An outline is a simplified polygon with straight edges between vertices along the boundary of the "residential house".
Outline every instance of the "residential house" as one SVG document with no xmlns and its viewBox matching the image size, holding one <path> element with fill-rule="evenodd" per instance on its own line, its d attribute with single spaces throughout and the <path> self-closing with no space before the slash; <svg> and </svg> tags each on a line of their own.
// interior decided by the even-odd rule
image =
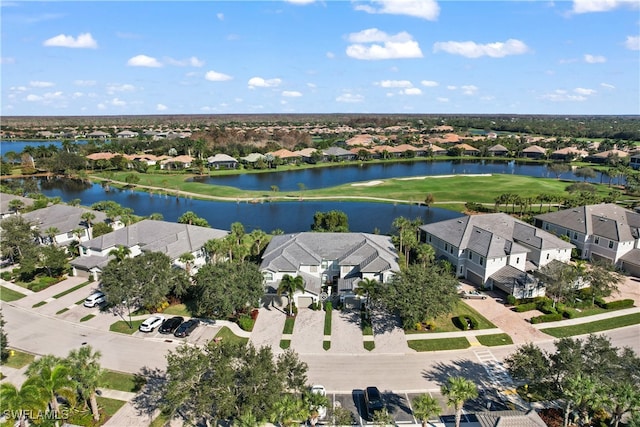
<svg viewBox="0 0 640 427">
<path fill-rule="evenodd" d="M 260 153 L 250 153 L 249 155 L 240 158 L 241 161 L 246 164 L 250 164 L 254 165 L 260 160 L 265 161 L 265 155 L 264 155 Z"/>
<path fill-rule="evenodd" d="M 319 300 L 323 285 L 329 286 L 328 291 L 350 296 L 363 278 L 374 279 L 381 283 L 387 282 L 399 269 L 397 254 L 390 237 L 364 233 L 330 233 L 303 232 L 299 233 L 274 236 L 264 252 L 260 269 L 263 273 L 268 293 L 275 293 L 284 275 L 296 276 L 300 275 L 305 280 L 305 290 L 293 296 L 298 307 L 304 307 Z"/>
<path fill-rule="evenodd" d="M 535 225 L 544 230 L 559 236 L 567 236 L 576 247 L 582 259 L 594 260 L 602 260 L 615 265 L 636 276 L 640 276 L 640 214 L 611 203 L 587 205 L 534 216 Z"/>
<path fill-rule="evenodd" d="M 449 261 L 455 269 L 457 277 L 465 278 L 475 285 L 500 289 L 519 298 L 525 298 L 543 295 L 545 291 L 529 273 L 555 260 L 568 263 L 574 246 L 550 233 L 537 228 L 504 213 L 496 213 L 467 216 L 420 226 L 422 241 L 431 245 L 434 249 L 437 258 Z"/>
<path fill-rule="evenodd" d="M 323 150 L 324 157 L 330 159 L 334 158 L 340 161 L 344 161 L 353 160 L 356 158 L 356 155 L 350 151 L 340 147 L 333 146 Z"/>
<path fill-rule="evenodd" d="M 238 160 L 228 155 L 224 154 L 216 154 L 216 155 L 208 157 L 207 160 L 208 167 L 216 169 L 225 168 L 229 169 L 233 169 L 237 168 Z"/>
<path fill-rule="evenodd" d="M 179 156 L 171 157 L 160 161 L 160 169 L 185 169 L 190 167 L 194 159 L 192 156 L 186 155 L 181 155 Z"/>
<path fill-rule="evenodd" d="M 452 126 L 446 125 L 439 125 L 441 126 L 436 126 L 431 128 L 430 131 L 433 132 L 453 132 L 454 128 Z"/>
<path fill-rule="evenodd" d="M 275 158 L 277 157 L 283 161 L 283 163 L 292 163 L 300 159 L 300 155 L 286 149 L 282 149 L 266 154 L 270 154 Z"/>
<path fill-rule="evenodd" d="M 535 410 L 531 409 L 527 411 L 512 410 L 494 411 L 480 411 L 475 413 L 475 414 L 479 427 L 547 427 L 547 425 L 537 413 Z"/>
<path fill-rule="evenodd" d="M 509 150 L 504 146 L 500 144 L 496 144 L 488 148 L 487 151 L 491 156 L 504 157 L 508 156 L 509 154 Z"/>
<path fill-rule="evenodd" d="M 34 200 L 30 198 L 4 193 L 0 193 L 0 220 L 10 216 L 18 214 L 18 211 L 12 208 L 13 205 L 12 200 L 19 200 L 22 204 L 24 208 L 32 206 L 34 202 Z"/>
<path fill-rule="evenodd" d="M 640 169 L 640 155 L 634 155 L 629 158 L 629 166 L 636 170 Z"/>
<path fill-rule="evenodd" d="M 85 208 L 72 206 L 64 204 L 56 204 L 40 209 L 22 214 L 23 218 L 32 224 L 32 228 L 36 228 L 39 232 L 39 242 L 44 245 L 53 243 L 59 246 L 65 246 L 75 240 L 82 242 L 86 241 L 92 238 L 93 223 L 102 222 L 108 222 L 107 216 L 104 212 L 96 211 Z M 92 213 L 95 217 L 89 222 L 81 217 L 88 212 Z M 118 226 L 117 222 L 111 226 Z M 54 233 L 52 236 L 50 232 Z"/>
<path fill-rule="evenodd" d="M 468 144 L 464 143 L 460 143 L 453 146 L 451 150 L 458 151 L 464 156 L 475 156 L 479 155 L 480 151 L 480 150 Z"/>
<path fill-rule="evenodd" d="M 434 144 L 430 143 L 429 143 L 424 147 L 425 149 L 427 157 L 428 156 L 434 156 L 445 155 L 447 154 L 447 150 Z"/>
<path fill-rule="evenodd" d="M 621 150 L 613 149 L 614 150 L 609 150 L 597 153 L 593 155 L 588 157 L 587 160 L 594 163 L 607 163 L 613 160 L 619 160 L 623 158 L 629 157 L 629 153 Z"/>
<path fill-rule="evenodd" d="M 129 249 L 131 258 L 137 256 L 144 252 L 160 252 L 167 255 L 171 259 L 174 266 L 187 269 L 193 274 L 208 261 L 204 247 L 206 242 L 213 239 L 221 239 L 228 235 L 228 231 L 192 225 L 146 219 L 82 243 L 80 247 L 80 256 L 72 260 L 73 274 L 79 276 L 92 276 L 96 279 L 113 256 L 109 252 L 122 246 Z M 195 258 L 188 267 L 179 258 L 186 253 L 192 254 Z"/>
<path fill-rule="evenodd" d="M 134 132 L 129 130 L 125 130 L 118 132 L 116 135 L 116 137 L 120 138 L 124 138 L 126 139 L 131 138 L 135 138 L 138 136 L 138 132 Z"/>
<path fill-rule="evenodd" d="M 106 139 L 110 138 L 111 135 L 105 132 L 101 131 L 94 131 L 89 133 L 85 136 L 88 138 L 101 139 Z"/>
<path fill-rule="evenodd" d="M 566 148 L 559 149 L 552 152 L 549 157 L 554 160 L 561 160 L 570 161 L 578 158 L 583 159 L 588 156 L 588 152 L 584 150 L 579 149 L 575 147 L 564 147 Z"/>
<path fill-rule="evenodd" d="M 521 157 L 529 158 L 534 159 L 541 159 L 545 157 L 546 157 L 546 149 L 537 145 L 531 145 L 521 151 Z"/>
<path fill-rule="evenodd" d="M 315 154 L 318 150 L 315 148 L 303 148 L 305 149 L 298 150 L 294 152 L 293 153 L 298 155 L 304 162 L 309 163 L 314 163 L 313 158 L 314 152 Z"/>
</svg>

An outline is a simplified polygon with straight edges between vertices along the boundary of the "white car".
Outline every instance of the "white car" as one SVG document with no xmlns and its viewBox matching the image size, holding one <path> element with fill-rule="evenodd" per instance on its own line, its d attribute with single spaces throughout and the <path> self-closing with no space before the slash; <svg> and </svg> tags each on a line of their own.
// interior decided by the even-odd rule
<svg viewBox="0 0 640 427">
<path fill-rule="evenodd" d="M 90 295 L 86 298 L 83 304 L 86 307 L 92 308 L 100 305 L 105 303 L 106 302 L 106 298 L 105 294 L 99 291 L 96 291 Z"/>
<path fill-rule="evenodd" d="M 318 394 L 322 396 L 326 396 L 326 390 L 324 386 L 320 385 L 313 385 L 311 388 L 311 393 L 316 394 Z M 326 418 L 327 412 L 327 408 L 324 406 L 319 406 L 317 409 L 318 415 L 318 419 L 322 419 Z"/>
<path fill-rule="evenodd" d="M 143 332 L 152 332 L 155 328 L 159 326 L 164 322 L 165 318 L 164 316 L 160 315 L 153 315 L 143 321 L 143 323 L 139 326 L 139 330 Z"/>
</svg>

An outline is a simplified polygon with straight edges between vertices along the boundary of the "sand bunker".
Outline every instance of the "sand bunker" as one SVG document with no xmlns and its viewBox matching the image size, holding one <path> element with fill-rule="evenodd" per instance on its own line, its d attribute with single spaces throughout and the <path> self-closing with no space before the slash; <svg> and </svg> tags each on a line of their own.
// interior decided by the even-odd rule
<svg viewBox="0 0 640 427">
<path fill-rule="evenodd" d="M 457 174 L 453 175 L 440 175 L 420 176 L 416 177 L 396 178 L 399 180 L 419 180 L 429 178 L 447 178 L 464 176 L 465 177 L 484 177 L 491 176 L 491 174 Z"/>
<path fill-rule="evenodd" d="M 374 186 L 383 183 L 383 181 L 379 180 L 376 180 L 367 182 L 361 183 L 356 183 L 350 185 L 354 186 Z"/>
</svg>

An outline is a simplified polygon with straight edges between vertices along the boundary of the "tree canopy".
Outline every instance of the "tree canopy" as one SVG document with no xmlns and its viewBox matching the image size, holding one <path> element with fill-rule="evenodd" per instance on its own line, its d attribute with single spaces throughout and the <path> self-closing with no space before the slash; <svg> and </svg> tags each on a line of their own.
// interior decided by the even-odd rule
<svg viewBox="0 0 640 427">
<path fill-rule="evenodd" d="M 316 212 L 314 215 L 314 221 L 311 227 L 312 231 L 325 232 L 349 232 L 348 219 L 346 213 L 338 210 L 332 210 L 328 212 Z"/>
</svg>

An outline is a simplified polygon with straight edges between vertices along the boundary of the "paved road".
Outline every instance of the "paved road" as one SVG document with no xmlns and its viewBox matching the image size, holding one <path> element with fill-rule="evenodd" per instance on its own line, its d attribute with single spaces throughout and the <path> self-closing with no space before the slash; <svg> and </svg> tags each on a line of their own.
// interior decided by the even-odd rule
<svg viewBox="0 0 640 427">
<path fill-rule="evenodd" d="M 420 353 L 390 354 L 378 354 L 366 352 L 343 354 L 322 351 L 316 354 L 301 354 L 301 359 L 309 364 L 308 378 L 311 383 L 322 383 L 330 392 L 350 392 L 356 388 L 374 384 L 382 390 L 405 391 L 421 391 L 436 390 L 445 378 L 456 373 L 483 381 L 492 381 L 472 348 L 467 350 Z M 34 312 L 11 303 L 2 303 L 2 311 L 8 326 L 9 342 L 13 347 L 38 354 L 50 353 L 65 357 L 71 349 L 87 344 L 102 352 L 103 356 L 101 360 L 103 367 L 124 372 L 139 372 L 142 367 L 163 369 L 166 365 L 165 357 L 167 352 L 176 348 L 178 341 L 117 334 L 82 324 L 70 322 Z M 629 346 L 640 354 L 640 324 L 608 332 L 615 347 Z M 492 354 L 500 361 L 514 350 L 516 346 L 491 347 Z M 547 350 L 553 349 L 553 339 L 536 343 Z"/>
</svg>

